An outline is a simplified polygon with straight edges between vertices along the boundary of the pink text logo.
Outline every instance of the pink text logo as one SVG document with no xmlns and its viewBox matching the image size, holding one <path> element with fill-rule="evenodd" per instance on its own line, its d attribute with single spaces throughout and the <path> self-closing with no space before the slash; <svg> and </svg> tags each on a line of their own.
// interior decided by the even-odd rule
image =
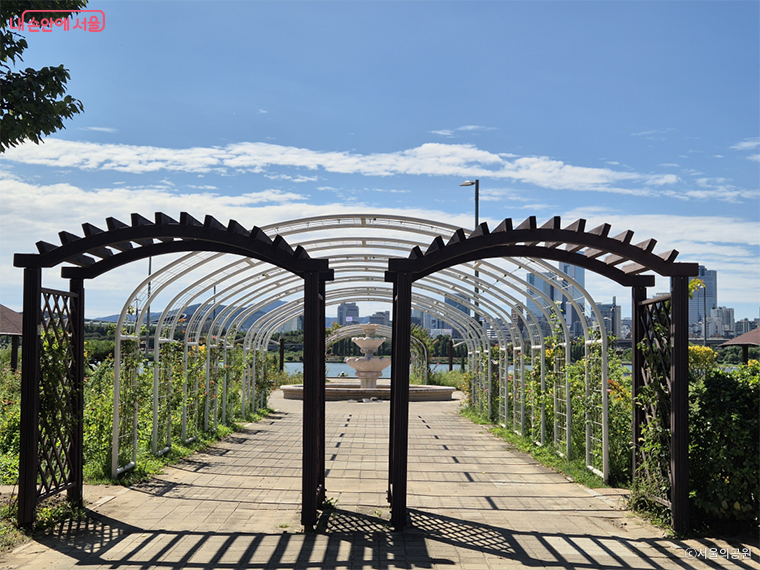
<svg viewBox="0 0 760 570">
<path fill-rule="evenodd" d="M 60 28 L 66 31 L 79 29 L 91 32 L 99 32 L 103 30 L 105 25 L 105 16 L 102 10 L 78 10 L 74 11 L 64 10 L 28 10 L 23 12 L 21 17 L 14 25 L 13 18 L 9 18 L 9 28 L 12 30 L 34 32 L 52 32 L 54 28 Z M 52 17 L 36 18 L 35 13 L 48 15 L 55 13 L 66 13 L 59 18 Z"/>
</svg>

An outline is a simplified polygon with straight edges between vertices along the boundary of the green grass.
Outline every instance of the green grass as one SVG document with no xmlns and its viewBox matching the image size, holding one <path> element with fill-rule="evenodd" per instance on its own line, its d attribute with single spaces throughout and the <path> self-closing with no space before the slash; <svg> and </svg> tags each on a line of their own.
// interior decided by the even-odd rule
<svg viewBox="0 0 760 570">
<path fill-rule="evenodd" d="M 471 408 L 465 407 L 460 410 L 460 414 L 479 425 L 490 425 L 489 431 L 509 444 L 515 449 L 528 454 L 543 465 L 563 474 L 572 480 L 589 488 L 597 488 L 608 487 L 601 478 L 587 468 L 583 459 L 568 459 L 558 454 L 552 445 L 538 446 L 530 438 L 522 436 L 509 429 L 494 425 Z"/>
</svg>

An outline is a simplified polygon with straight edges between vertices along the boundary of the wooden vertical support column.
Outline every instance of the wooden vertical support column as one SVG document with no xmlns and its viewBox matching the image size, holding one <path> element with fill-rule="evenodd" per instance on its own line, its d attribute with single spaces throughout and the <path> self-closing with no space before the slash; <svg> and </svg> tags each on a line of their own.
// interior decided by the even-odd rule
<svg viewBox="0 0 760 570">
<path fill-rule="evenodd" d="M 688 390 L 689 386 L 688 365 L 688 277 L 684 276 L 671 277 L 671 340 L 672 344 L 671 363 L 671 468 L 672 477 L 671 500 L 674 530 L 681 533 L 687 531 L 689 527 L 689 464 L 688 447 L 689 443 L 688 422 L 689 407 L 688 402 Z"/>
<path fill-rule="evenodd" d="M 636 405 L 636 399 L 643 385 L 643 376 L 642 372 L 643 356 L 639 346 L 644 337 L 644 327 L 641 319 L 643 310 L 640 303 L 646 299 L 646 287 L 632 287 L 632 355 L 631 359 L 632 367 L 632 389 L 631 393 L 632 403 L 632 435 L 633 439 L 632 454 L 632 476 L 635 480 L 639 460 L 641 431 L 644 415 L 643 410 Z"/>
<path fill-rule="evenodd" d="M 11 336 L 11 356 L 10 365 L 12 371 L 16 371 L 18 367 L 18 358 L 19 340 L 19 336 Z"/>
<path fill-rule="evenodd" d="M 29 526 L 34 522 L 37 499 L 37 480 L 38 458 L 40 352 L 39 327 L 41 323 L 41 269 L 37 267 L 26 267 L 24 271 L 24 286 L 22 332 L 21 416 L 20 421 L 20 438 L 18 520 L 19 526 Z"/>
<path fill-rule="evenodd" d="M 71 315 L 73 336 L 72 340 L 75 363 L 72 377 L 74 384 L 71 396 L 71 411 L 73 415 L 73 431 L 71 435 L 70 452 L 71 463 L 70 482 L 76 485 L 67 491 L 67 497 L 69 501 L 80 507 L 83 505 L 83 431 L 84 397 L 84 352 L 85 348 L 84 337 L 84 281 L 80 279 L 70 279 L 70 292 L 77 296 L 71 298 L 72 308 Z"/>
<path fill-rule="evenodd" d="M 389 443 L 388 482 L 387 501 L 393 505 L 393 490 L 395 471 L 395 465 L 394 461 L 395 453 L 394 410 L 395 394 L 394 370 L 392 366 L 391 371 L 390 396 Z M 393 302 L 392 309 L 392 317 L 393 333 L 391 339 L 392 353 L 392 363 L 397 354 L 397 298 L 396 273 L 386 272 L 386 281 L 393 279 L 393 289 L 392 298 Z"/>
<path fill-rule="evenodd" d="M 284 350 L 285 346 L 284 343 L 284 339 L 281 335 L 279 341 L 279 370 L 281 373 L 284 369 Z"/>
<path fill-rule="evenodd" d="M 393 399 L 391 403 L 393 414 L 394 455 L 393 460 L 391 518 L 391 525 L 399 531 L 406 525 L 408 438 L 409 391 L 409 366 L 410 358 L 412 279 L 409 273 L 401 272 L 396 275 L 395 287 L 394 334 L 394 353 L 392 359 L 392 378 L 391 382 L 394 387 Z"/>
<path fill-rule="evenodd" d="M 322 345 L 319 336 L 324 336 L 324 322 L 319 327 L 319 293 L 320 289 L 319 274 L 315 272 L 308 272 L 304 278 L 304 357 L 303 422 L 302 489 L 302 509 L 301 524 L 308 530 L 313 529 L 317 519 L 318 453 L 319 449 L 318 420 L 319 395 L 320 383 L 324 384 L 324 378 L 320 376 L 319 350 Z"/>
<path fill-rule="evenodd" d="M 318 473 L 317 477 L 318 493 L 317 501 L 319 505 L 324 502 L 326 493 L 325 478 L 325 380 L 326 376 L 325 357 L 326 348 L 325 343 L 325 298 L 326 293 L 325 288 L 325 280 L 320 276 L 319 287 L 319 321 L 320 325 L 319 372 L 321 380 L 319 384 L 318 394 L 319 398 L 318 411 L 318 436 L 319 440 L 318 451 Z"/>
</svg>

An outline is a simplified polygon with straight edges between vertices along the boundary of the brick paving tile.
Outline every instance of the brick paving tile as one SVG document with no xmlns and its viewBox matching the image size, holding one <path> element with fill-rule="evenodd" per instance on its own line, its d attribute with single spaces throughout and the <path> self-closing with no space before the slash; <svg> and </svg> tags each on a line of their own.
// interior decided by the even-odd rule
<svg viewBox="0 0 760 570">
<path fill-rule="evenodd" d="M 387 478 L 389 402 L 328 402 L 326 408 L 326 495 L 337 501 L 337 508 L 323 512 L 317 533 L 303 533 L 300 524 L 301 402 L 284 400 L 277 391 L 270 402 L 278 411 L 270 417 L 185 460 L 146 483 L 129 488 L 98 486 L 85 488 L 93 518 L 46 531 L 14 551 L 0 555 L 0 569 L 174 570 L 215 568 L 226 569 L 468 569 L 559 568 L 654 570 L 702 568 L 760 568 L 758 544 L 728 544 L 717 540 L 674 540 L 621 508 L 616 490 L 590 491 L 545 468 L 457 414 L 458 402 L 410 403 L 408 526 L 403 532 L 392 532 L 386 524 L 391 515 L 385 497 Z M 687 557 L 686 548 L 752 547 L 753 560 L 697 559 Z"/>
</svg>

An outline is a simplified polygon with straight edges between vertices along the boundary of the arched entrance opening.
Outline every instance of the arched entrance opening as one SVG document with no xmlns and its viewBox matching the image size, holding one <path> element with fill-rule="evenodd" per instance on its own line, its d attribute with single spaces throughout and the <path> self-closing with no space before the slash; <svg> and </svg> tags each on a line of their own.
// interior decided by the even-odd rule
<svg viewBox="0 0 760 570">
<path fill-rule="evenodd" d="M 301 247 L 292 248 L 281 235 L 271 239 L 258 227 L 248 230 L 233 219 L 226 226 L 208 215 L 202 223 L 185 212 L 178 221 L 158 212 L 154 222 L 133 213 L 130 225 L 108 217 L 106 231 L 88 223 L 83 225 L 84 237 L 60 231 L 61 246 L 38 241 L 38 254 L 16 254 L 13 265 L 24 268 L 21 448 L 19 471 L 19 525 L 33 523 L 37 502 L 66 490 L 71 501 L 82 503 L 83 431 L 84 323 L 85 282 L 131 262 L 164 254 L 182 252 L 215 252 L 233 254 L 266 262 L 297 276 L 303 281 L 304 326 L 309 340 L 304 347 L 304 406 L 302 494 L 302 516 L 304 526 L 314 526 L 318 504 L 324 499 L 324 463 L 317 460 L 320 452 L 324 455 L 324 310 L 325 282 L 333 277 L 327 259 L 314 259 Z M 42 269 L 68 264 L 61 269 L 62 277 L 69 280 L 69 292 L 42 288 Z"/>
<path fill-rule="evenodd" d="M 643 452 L 639 445 L 642 425 L 659 420 L 663 410 L 668 410 L 667 425 L 670 462 L 665 466 L 670 484 L 670 497 L 661 500 L 671 508 L 674 528 L 682 532 L 688 525 L 688 277 L 697 274 L 697 263 L 675 263 L 678 252 L 674 250 L 658 255 L 653 252 L 655 239 L 632 245 L 633 232 L 628 230 L 611 238 L 609 223 L 586 231 L 586 221 L 581 219 L 562 229 L 559 216 L 552 218 L 540 227 L 534 217 L 530 217 L 515 227 L 510 219 L 506 219 L 491 232 L 485 222 L 471 232 L 461 229 L 454 231 L 447 244 L 437 235 L 424 253 L 419 247 L 413 248 L 407 259 L 390 259 L 385 280 L 393 284 L 393 314 L 394 332 L 392 348 L 390 457 L 388 494 L 392 510 L 391 522 L 397 528 L 403 528 L 407 521 L 407 488 L 409 352 L 413 285 L 421 279 L 464 263 L 499 257 L 513 257 L 554 260 L 590 270 L 631 289 L 633 317 L 632 354 L 633 398 L 648 385 L 663 384 L 662 400 L 649 407 L 635 410 L 633 420 L 634 474 Z M 646 288 L 654 285 L 654 276 L 649 271 L 671 278 L 671 292 L 668 298 L 646 299 Z M 568 397 L 566 416 L 571 405 Z"/>
</svg>

